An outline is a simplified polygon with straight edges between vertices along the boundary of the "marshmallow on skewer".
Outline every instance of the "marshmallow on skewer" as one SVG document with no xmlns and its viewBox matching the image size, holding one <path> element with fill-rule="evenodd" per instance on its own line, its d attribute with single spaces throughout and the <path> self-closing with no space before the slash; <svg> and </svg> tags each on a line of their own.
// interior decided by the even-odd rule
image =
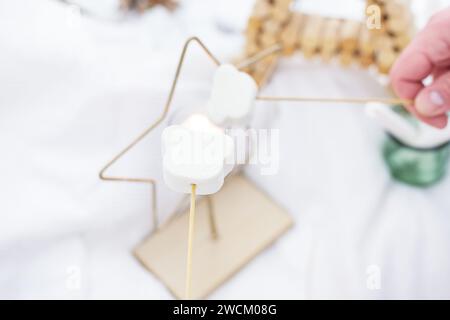
<svg viewBox="0 0 450 320">
<path fill-rule="evenodd" d="M 231 137 L 223 133 L 221 129 L 213 125 L 204 115 L 198 114 L 194 114 L 185 122 L 181 125 L 175 125 L 165 128 L 162 134 L 163 160 L 163 175 L 165 183 L 174 191 L 184 193 L 191 193 L 192 184 L 196 184 L 197 194 L 200 195 L 213 194 L 220 190 L 224 182 L 224 178 L 229 174 L 233 167 L 234 151 L 234 143 Z"/>
</svg>

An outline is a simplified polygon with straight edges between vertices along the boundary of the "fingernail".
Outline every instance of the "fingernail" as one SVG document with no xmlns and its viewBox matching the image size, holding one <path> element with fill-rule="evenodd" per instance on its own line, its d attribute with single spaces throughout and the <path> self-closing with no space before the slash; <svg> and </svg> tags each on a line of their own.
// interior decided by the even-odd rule
<svg viewBox="0 0 450 320">
<path fill-rule="evenodd" d="M 440 114 L 446 110 L 445 105 L 445 101 L 442 95 L 438 91 L 434 90 L 429 93 L 428 98 L 423 96 L 419 96 L 417 100 L 417 109 L 422 115 L 432 116 Z"/>
<path fill-rule="evenodd" d="M 441 94 L 437 91 L 431 91 L 430 96 L 430 100 L 433 104 L 437 106 L 441 106 L 444 105 L 445 102 Z"/>
</svg>

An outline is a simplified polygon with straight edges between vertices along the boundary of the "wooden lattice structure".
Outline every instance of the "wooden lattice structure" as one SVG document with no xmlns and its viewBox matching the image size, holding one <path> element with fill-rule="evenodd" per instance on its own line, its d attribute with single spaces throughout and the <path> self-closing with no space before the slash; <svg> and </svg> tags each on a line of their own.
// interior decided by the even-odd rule
<svg viewBox="0 0 450 320">
<path fill-rule="evenodd" d="M 413 19 L 408 0 L 366 0 L 366 10 L 365 15 L 369 20 L 373 14 L 379 14 L 379 27 L 369 27 L 368 20 L 361 21 L 331 18 L 294 11 L 291 6 L 295 0 L 256 0 L 253 12 L 248 21 L 246 32 L 246 43 L 244 56 L 249 57 L 278 43 L 282 50 L 271 55 L 245 69 L 261 85 L 265 82 L 275 68 L 280 56 L 289 56 L 298 51 L 302 52 L 305 58 L 309 59 L 319 56 L 325 63 L 336 59 L 343 66 L 358 64 L 362 67 L 367 68 L 373 66 L 382 74 L 387 74 L 398 56 L 412 38 L 414 31 Z M 330 0 L 330 5 L 338 5 L 339 1 Z"/>
</svg>

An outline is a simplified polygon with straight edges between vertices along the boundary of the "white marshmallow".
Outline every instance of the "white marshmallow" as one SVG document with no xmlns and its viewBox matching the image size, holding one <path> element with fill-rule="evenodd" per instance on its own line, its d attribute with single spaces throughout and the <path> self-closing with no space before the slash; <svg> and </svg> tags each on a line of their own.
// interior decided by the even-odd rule
<svg viewBox="0 0 450 320">
<path fill-rule="evenodd" d="M 244 72 L 241 72 L 233 66 L 228 64 L 222 64 L 216 71 L 213 81 L 213 85 L 207 107 L 208 117 L 217 124 L 223 124 L 227 122 L 244 122 L 249 115 L 253 107 L 258 88 L 256 83 L 251 76 Z"/>
<path fill-rule="evenodd" d="M 225 134 L 218 128 L 209 127 L 197 119 L 190 124 L 202 124 L 194 128 L 188 127 L 189 123 L 185 125 L 175 125 L 167 127 L 162 134 L 163 160 L 163 175 L 165 183 L 174 191 L 184 193 L 191 193 L 191 184 L 196 184 L 197 194 L 201 195 L 212 194 L 220 190 L 224 182 L 224 178 L 229 174 L 233 167 L 234 151 L 234 143 L 231 137 Z"/>
</svg>

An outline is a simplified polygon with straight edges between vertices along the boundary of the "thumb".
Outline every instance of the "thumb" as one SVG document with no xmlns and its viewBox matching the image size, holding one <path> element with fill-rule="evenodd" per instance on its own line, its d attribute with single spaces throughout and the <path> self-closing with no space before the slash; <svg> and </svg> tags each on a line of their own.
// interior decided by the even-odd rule
<svg viewBox="0 0 450 320">
<path fill-rule="evenodd" d="M 423 116 L 429 117 L 433 117 L 443 115 L 450 110 L 450 71 L 445 72 L 447 73 L 442 74 L 439 78 L 435 79 L 433 83 L 420 91 L 416 98 L 415 103 L 416 108 L 419 114 Z"/>
</svg>

